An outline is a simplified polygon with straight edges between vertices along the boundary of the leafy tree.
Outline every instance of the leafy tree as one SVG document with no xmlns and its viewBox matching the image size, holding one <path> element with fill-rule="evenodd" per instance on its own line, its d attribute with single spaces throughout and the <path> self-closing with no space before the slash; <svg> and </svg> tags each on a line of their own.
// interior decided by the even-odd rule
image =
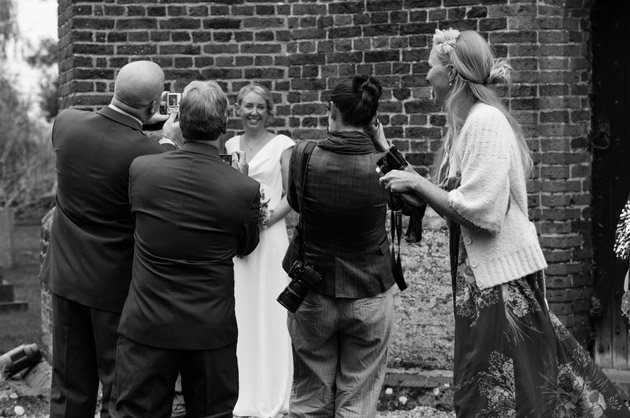
<svg viewBox="0 0 630 418">
<path fill-rule="evenodd" d="M 9 40 L 14 39 L 17 35 L 18 30 L 15 18 L 15 10 L 13 0 L 0 0 L 0 60 L 4 61 L 6 57 L 6 47 Z"/>
<path fill-rule="evenodd" d="M 42 121 L 32 120 L 29 114 L 30 104 L 26 102 L 15 88 L 16 82 L 4 70 L 6 63 L 6 49 L 8 41 L 18 37 L 13 0 L 0 0 L 0 127 L 0 197 L 0 208 L 13 208 L 20 212 L 36 206 L 50 206 L 51 196 L 55 181 L 54 168 L 54 157 L 48 137 L 49 127 Z"/>
<path fill-rule="evenodd" d="M 48 121 L 53 120 L 59 111 L 59 105 L 58 101 L 59 89 L 58 74 L 51 71 L 57 64 L 58 60 L 58 42 L 51 38 L 46 38 L 41 40 L 39 45 L 31 56 L 26 57 L 26 60 L 29 65 L 40 70 L 43 75 L 39 83 L 40 88 L 39 97 L 39 103 Z"/>
</svg>

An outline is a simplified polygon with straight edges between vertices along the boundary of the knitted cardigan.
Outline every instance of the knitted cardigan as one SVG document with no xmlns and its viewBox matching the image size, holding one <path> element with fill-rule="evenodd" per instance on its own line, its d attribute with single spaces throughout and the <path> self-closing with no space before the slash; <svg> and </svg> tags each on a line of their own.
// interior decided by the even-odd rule
<svg viewBox="0 0 630 418">
<path fill-rule="evenodd" d="M 478 288 L 484 289 L 511 281 L 546 268 L 547 264 L 538 241 L 537 232 L 528 217 L 526 181 L 516 137 L 507 119 L 497 108 L 481 103 L 473 106 L 460 132 L 451 163 L 450 173 L 461 175 L 461 185 L 448 193 L 449 203 L 454 210 L 478 228 L 461 227 L 462 237 Z"/>
</svg>

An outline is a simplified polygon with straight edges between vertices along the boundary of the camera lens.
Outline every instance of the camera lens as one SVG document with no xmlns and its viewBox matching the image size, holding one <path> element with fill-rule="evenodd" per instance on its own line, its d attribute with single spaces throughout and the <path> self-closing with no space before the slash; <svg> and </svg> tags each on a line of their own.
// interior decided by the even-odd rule
<svg viewBox="0 0 630 418">
<path fill-rule="evenodd" d="M 291 312 L 296 312 L 296 311 L 302 303 L 308 292 L 309 288 L 304 284 L 298 280 L 292 280 L 278 297 L 277 300 L 281 305 Z"/>
</svg>

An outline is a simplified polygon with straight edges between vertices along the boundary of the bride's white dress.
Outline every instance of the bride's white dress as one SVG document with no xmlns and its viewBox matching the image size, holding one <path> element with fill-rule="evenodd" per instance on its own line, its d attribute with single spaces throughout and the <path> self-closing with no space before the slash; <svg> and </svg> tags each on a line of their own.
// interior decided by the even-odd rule
<svg viewBox="0 0 630 418">
<path fill-rule="evenodd" d="M 287 311 L 275 300 L 290 281 L 281 264 L 288 245 L 285 219 L 260 232 L 260 243 L 249 256 L 234 259 L 236 314 L 239 335 L 237 349 L 239 372 L 239 398 L 233 412 L 235 416 L 245 416 L 269 418 L 288 411 L 293 369 L 290 340 L 287 328 Z M 260 149 L 249 163 L 249 176 L 260 182 L 265 198 L 269 200 L 269 208 L 274 208 L 281 200 L 283 191 L 280 158 L 283 151 L 295 145 L 295 141 L 284 135 L 277 135 Z M 245 150 L 240 144 L 240 136 L 235 136 L 226 142 L 226 150 L 230 153 L 236 150 Z"/>
</svg>

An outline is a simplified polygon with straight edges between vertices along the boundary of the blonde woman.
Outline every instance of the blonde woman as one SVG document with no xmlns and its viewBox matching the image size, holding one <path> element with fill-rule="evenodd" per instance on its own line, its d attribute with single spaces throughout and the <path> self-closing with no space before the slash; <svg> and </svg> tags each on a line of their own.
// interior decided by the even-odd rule
<svg viewBox="0 0 630 418">
<path fill-rule="evenodd" d="M 411 193 L 421 197 L 449 222 L 453 264 L 458 267 L 452 271 L 455 300 L 454 407 L 458 417 L 630 417 L 628 409 L 611 383 L 595 365 L 588 354 L 549 310 L 545 298 L 544 270 L 547 266 L 534 225 L 528 218 L 526 179 L 532 168 L 532 161 L 518 122 L 510 115 L 493 89 L 495 83 L 509 80 L 510 67 L 505 61 L 495 60 L 490 46 L 476 31 L 436 30 L 429 59 L 428 81 L 432 87 L 434 100 L 445 107 L 448 128 L 441 153 L 436 160 L 436 185 L 414 172 L 392 171 L 381 179 L 382 184 L 390 191 Z"/>
<path fill-rule="evenodd" d="M 256 250 L 246 257 L 234 259 L 236 312 L 239 334 L 237 353 L 239 365 L 239 398 L 234 410 L 234 415 L 262 418 L 271 418 L 287 412 L 292 376 L 292 362 L 290 340 L 286 324 L 287 316 L 286 311 L 275 299 L 290 282 L 281 265 L 288 243 L 285 218 L 291 210 L 286 199 L 289 161 L 295 142 L 286 135 L 277 135 L 271 132 L 267 128 L 273 117 L 274 104 L 270 92 L 263 86 L 253 83 L 242 88 L 237 97 L 235 109 L 242 121 L 244 133 L 228 140 L 225 145 L 228 153 L 238 152 L 242 165 L 246 164 L 249 176 L 260 182 L 265 201 L 268 201 L 265 218 L 260 230 L 260 242 Z"/>
</svg>

